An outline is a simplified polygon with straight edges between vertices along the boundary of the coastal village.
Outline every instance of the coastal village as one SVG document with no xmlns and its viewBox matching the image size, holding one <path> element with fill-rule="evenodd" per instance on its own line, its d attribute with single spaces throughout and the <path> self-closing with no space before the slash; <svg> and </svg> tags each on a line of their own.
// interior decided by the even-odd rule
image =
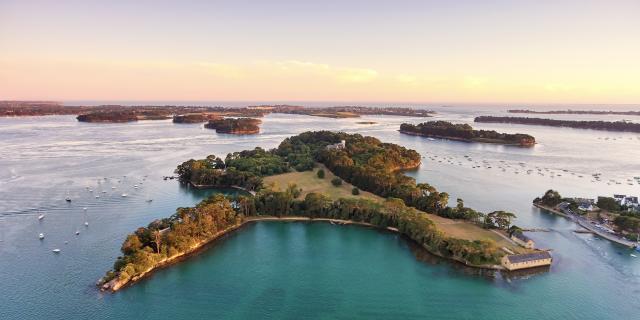
<svg viewBox="0 0 640 320">
<path fill-rule="evenodd" d="M 550 190 L 541 198 L 537 198 L 533 201 L 535 206 L 566 217 L 577 223 L 584 229 L 576 232 L 589 232 L 606 239 L 640 251 L 640 238 L 639 234 L 640 224 L 640 204 L 638 196 L 615 194 L 611 197 L 600 196 L 596 199 L 575 197 L 571 198 L 562 198 L 556 191 Z M 630 254 L 635 258 L 635 254 Z"/>
</svg>

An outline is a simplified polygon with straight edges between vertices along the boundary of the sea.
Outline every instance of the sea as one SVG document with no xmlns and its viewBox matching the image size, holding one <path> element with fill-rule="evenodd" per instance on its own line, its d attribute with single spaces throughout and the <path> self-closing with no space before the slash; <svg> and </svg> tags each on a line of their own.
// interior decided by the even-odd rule
<svg viewBox="0 0 640 320">
<path fill-rule="evenodd" d="M 272 114 L 264 117 L 260 134 L 244 136 L 219 134 L 198 124 L 175 124 L 168 120 L 110 124 L 77 122 L 74 116 L 0 118 L 0 319 L 508 319 L 637 319 L 640 315 L 640 257 L 640 253 L 590 234 L 576 233 L 579 227 L 569 220 L 532 207 L 532 199 L 553 188 L 565 196 L 593 198 L 621 194 L 640 196 L 640 142 L 640 134 L 507 124 L 474 124 L 475 115 L 506 115 L 507 106 L 446 106 L 410 105 L 436 111 L 434 119 L 377 115 L 343 120 L 297 115 Z M 430 255 L 396 234 L 355 226 L 340 226 L 323 223 L 259 222 L 233 233 L 195 255 L 115 294 L 99 292 L 94 283 L 112 267 L 124 238 L 138 227 L 173 214 L 178 207 L 192 206 L 212 193 L 233 194 L 232 190 L 193 190 L 167 178 L 182 161 L 259 147 L 267 149 L 276 147 L 284 138 L 310 130 L 329 130 L 368 135 L 417 150 L 423 157 L 421 168 L 406 173 L 420 182 L 427 182 L 450 194 L 451 201 L 462 197 L 466 206 L 485 212 L 503 210 L 515 212 L 517 226 L 548 231 L 526 233 L 541 248 L 550 249 L 554 260 L 551 268 L 513 274 L 473 270 Z M 531 148 L 428 139 L 398 133 L 400 123 L 418 123 L 428 120 L 446 120 L 509 133 L 526 133 L 535 136 L 537 144 Z M 640 121 L 639 116 L 601 115 L 518 115 L 561 119 L 616 120 Z M 608 106 L 581 106 L 573 109 L 612 109 Z M 622 106 L 620 110 L 640 110 L 639 106 Z"/>
</svg>

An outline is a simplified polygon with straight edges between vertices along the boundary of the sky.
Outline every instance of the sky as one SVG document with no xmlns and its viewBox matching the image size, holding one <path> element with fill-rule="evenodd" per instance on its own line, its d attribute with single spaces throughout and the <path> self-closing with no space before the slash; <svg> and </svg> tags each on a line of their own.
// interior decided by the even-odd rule
<svg viewBox="0 0 640 320">
<path fill-rule="evenodd" d="M 0 0 L 0 100 L 11 100 L 246 101 L 321 101 L 431 103 L 640 104 L 640 1 L 615 0 L 461 1 L 347 1 L 245 1 L 185 1 Z"/>
</svg>

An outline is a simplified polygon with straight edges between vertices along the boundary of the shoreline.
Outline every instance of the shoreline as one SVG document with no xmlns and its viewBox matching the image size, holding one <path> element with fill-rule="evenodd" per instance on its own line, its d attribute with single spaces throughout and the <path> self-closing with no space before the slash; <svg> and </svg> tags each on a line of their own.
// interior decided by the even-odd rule
<svg viewBox="0 0 640 320">
<path fill-rule="evenodd" d="M 415 136 L 431 138 L 442 139 L 470 143 L 485 143 L 499 145 L 510 146 L 523 147 L 527 148 L 532 147 L 536 144 L 525 144 L 505 142 L 499 141 L 500 140 L 482 139 L 478 140 L 455 137 L 443 136 L 430 134 L 426 134 L 413 132 L 401 130 L 398 130 L 400 133 Z"/>
<path fill-rule="evenodd" d="M 597 230 L 592 227 L 589 223 L 578 217 L 574 217 L 566 214 L 557 210 L 535 203 L 532 204 L 539 209 L 545 210 L 550 212 L 564 217 L 570 220 L 578 225 L 584 229 L 589 233 L 596 235 L 604 239 L 632 249 L 638 247 L 638 244 L 628 240 L 615 236 L 610 235 Z"/>
<path fill-rule="evenodd" d="M 503 267 L 499 265 L 476 265 L 470 264 L 464 260 L 453 257 L 445 257 L 438 253 L 433 252 L 426 247 L 419 244 L 395 228 L 391 227 L 382 228 L 369 223 L 350 220 L 335 219 L 327 218 L 315 218 L 300 216 L 288 216 L 284 217 L 270 216 L 253 216 L 244 219 L 241 223 L 228 228 L 217 233 L 210 238 L 200 242 L 185 251 L 164 259 L 160 261 L 148 269 L 124 282 L 120 282 L 117 277 L 105 283 L 101 277 L 96 284 L 102 292 L 107 291 L 114 293 L 128 286 L 132 285 L 145 278 L 152 275 L 156 271 L 180 262 L 210 245 L 215 243 L 215 241 L 227 235 L 239 230 L 246 225 L 258 222 L 326 222 L 339 225 L 354 225 L 371 228 L 383 231 L 392 232 L 400 235 L 407 240 L 411 241 L 431 254 L 442 259 L 461 264 L 467 267 L 486 270 L 503 271 Z"/>
</svg>

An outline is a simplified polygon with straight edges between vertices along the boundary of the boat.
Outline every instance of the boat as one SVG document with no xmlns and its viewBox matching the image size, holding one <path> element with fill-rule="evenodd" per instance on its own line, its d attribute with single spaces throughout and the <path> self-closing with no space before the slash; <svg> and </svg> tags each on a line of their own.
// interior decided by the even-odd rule
<svg viewBox="0 0 640 320">
<path fill-rule="evenodd" d="M 87 226 L 89 225 L 89 223 L 85 221 L 84 225 Z"/>
<path fill-rule="evenodd" d="M 100 198 L 100 196 L 98 195 L 96 195 L 95 198 Z"/>
<path fill-rule="evenodd" d="M 78 235 L 80 234 L 80 231 L 78 230 L 76 230 L 75 234 Z"/>
<path fill-rule="evenodd" d="M 149 199 L 145 201 L 149 203 L 153 201 L 153 199 Z"/>
<path fill-rule="evenodd" d="M 40 240 L 44 239 L 44 234 L 42 233 L 39 234 L 39 239 L 42 239 Z"/>
<path fill-rule="evenodd" d="M 116 187 L 114 186 L 112 186 L 111 189 L 116 189 Z"/>
<path fill-rule="evenodd" d="M 630 256 L 635 258 L 636 257 L 638 256 L 634 254 L 630 254 Z"/>
<path fill-rule="evenodd" d="M 66 196 L 65 199 L 65 201 L 70 202 L 72 201 L 70 197 L 68 196 Z"/>
<path fill-rule="evenodd" d="M 127 195 L 128 194 L 124 193 L 120 196 L 125 197 L 127 197 Z"/>
<path fill-rule="evenodd" d="M 57 249 L 53 249 L 52 252 L 55 253 L 60 253 L 61 251 L 62 250 L 55 248 Z"/>
<path fill-rule="evenodd" d="M 42 214 L 38 216 L 38 220 L 43 220 L 45 216 L 46 215 Z"/>
</svg>

